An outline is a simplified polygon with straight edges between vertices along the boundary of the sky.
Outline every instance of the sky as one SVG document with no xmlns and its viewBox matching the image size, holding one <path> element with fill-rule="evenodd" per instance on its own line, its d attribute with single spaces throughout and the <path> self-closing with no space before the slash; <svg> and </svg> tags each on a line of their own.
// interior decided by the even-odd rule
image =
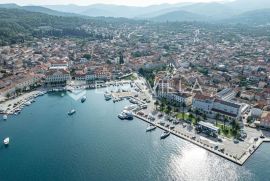
<svg viewBox="0 0 270 181">
<path fill-rule="evenodd" d="M 83 5 L 98 4 L 96 3 L 109 4 L 126 5 L 133 6 L 145 6 L 157 4 L 168 3 L 173 4 L 177 3 L 190 2 L 206 2 L 231 1 L 229 0 L 42 0 L 44 1 L 38 0 L 0 0 L 0 4 L 7 3 L 15 3 L 21 5 L 46 5 L 65 4 L 70 4 Z"/>
</svg>

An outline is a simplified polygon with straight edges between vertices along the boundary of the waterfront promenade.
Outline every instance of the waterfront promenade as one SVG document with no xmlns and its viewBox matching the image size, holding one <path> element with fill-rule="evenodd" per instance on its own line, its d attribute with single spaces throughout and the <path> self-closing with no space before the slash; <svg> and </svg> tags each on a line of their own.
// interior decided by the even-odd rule
<svg viewBox="0 0 270 181">
<path fill-rule="evenodd" d="M 134 116 L 148 123 L 156 126 L 161 129 L 165 131 L 169 131 L 172 134 L 178 137 L 188 141 L 211 152 L 222 157 L 235 163 L 239 165 L 243 165 L 247 160 L 259 147 L 262 143 L 266 142 L 270 142 L 270 138 L 265 138 L 263 139 L 259 138 L 255 143 L 250 146 L 248 150 L 244 150 L 242 151 L 242 155 L 239 156 L 228 153 L 228 150 L 230 150 L 230 148 L 222 146 L 220 150 L 217 144 L 214 144 L 209 141 L 206 140 L 208 139 L 201 139 L 200 135 L 184 131 L 180 129 L 174 128 L 176 129 L 171 129 L 167 127 L 163 126 L 156 121 L 151 121 L 148 119 L 144 117 L 139 115 L 134 112 Z"/>
<path fill-rule="evenodd" d="M 31 99 L 35 98 L 41 91 L 30 91 L 32 92 L 28 92 L 21 95 L 12 99 L 10 99 L 0 104 L 0 109 L 1 113 L 8 114 L 14 114 L 16 109 L 20 108 L 21 107 L 28 101 Z"/>
<path fill-rule="evenodd" d="M 223 143 L 218 142 L 217 140 L 213 140 L 212 138 L 205 135 L 197 134 L 193 130 L 192 132 L 193 127 L 189 125 L 192 128 L 189 130 L 180 125 L 174 125 L 168 122 L 167 123 L 176 128 L 172 129 L 160 124 L 161 119 L 157 119 L 153 122 L 146 118 L 139 115 L 134 112 L 134 115 L 138 118 L 148 123 L 153 124 L 160 128 L 160 129 L 165 130 L 170 132 L 174 135 L 188 141 L 209 151 L 229 160 L 239 165 L 243 165 L 246 161 L 258 148 L 263 142 L 269 142 L 270 140 L 268 136 L 265 138 L 259 138 L 259 133 L 252 135 L 244 142 L 238 144 L 234 144 L 233 141 L 226 138 L 223 139 Z M 14 99 L 12 99 L 1 104 L 1 110 L 3 110 L 5 114 L 12 114 L 16 108 L 24 104 L 25 102 L 39 94 L 40 91 L 35 91 L 28 93 L 24 94 Z M 150 99 L 151 95 L 148 95 L 147 89 L 143 88 L 144 91 L 132 91 L 130 90 L 126 92 L 112 92 L 113 97 L 118 98 L 132 97 L 135 101 L 135 98 L 139 102 L 145 98 Z M 151 97 L 151 101 L 152 102 L 148 103 L 148 109 L 145 111 L 149 113 L 154 110 L 154 101 Z M 143 85 L 140 79 L 140 82 L 136 82 L 135 86 L 137 87 Z M 254 139 L 254 138 L 258 138 L 258 140 L 248 143 L 247 142 Z M 138 94 L 138 97 L 134 97 L 134 96 Z"/>
</svg>

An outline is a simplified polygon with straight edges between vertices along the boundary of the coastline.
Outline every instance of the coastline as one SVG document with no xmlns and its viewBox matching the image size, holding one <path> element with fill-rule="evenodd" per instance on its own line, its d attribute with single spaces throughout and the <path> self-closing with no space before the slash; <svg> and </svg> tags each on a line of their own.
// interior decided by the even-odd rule
<svg viewBox="0 0 270 181">
<path fill-rule="evenodd" d="M 262 143 L 266 142 L 270 142 L 270 139 L 268 138 L 260 139 L 256 142 L 255 147 L 256 148 L 252 148 L 251 151 L 246 151 L 247 154 L 241 155 L 241 157 L 240 158 L 232 157 L 234 156 L 222 152 L 218 150 L 215 150 L 213 146 L 210 146 L 202 141 L 201 139 L 192 139 L 192 137 L 190 134 L 186 133 L 182 133 L 178 131 L 167 128 L 166 127 L 159 124 L 151 121 L 143 117 L 138 115 L 139 114 L 134 113 L 134 116 L 139 119 L 145 121 L 145 122 L 156 126 L 161 129 L 165 131 L 167 131 L 176 136 L 187 141 L 207 150 L 232 162 L 241 166 L 251 157 L 253 153 L 255 153 Z"/>
<path fill-rule="evenodd" d="M 270 142 L 270 140 L 268 137 L 264 139 L 260 138 L 246 149 L 245 148 L 244 152 L 240 155 L 229 153 L 230 150 L 226 144 L 226 151 L 222 151 L 219 149 L 215 149 L 216 145 L 210 142 L 212 141 L 206 137 L 201 138 L 200 135 L 192 133 L 193 132 L 184 131 L 178 127 L 174 129 L 170 129 L 162 125 L 157 122 L 153 122 L 148 119 L 137 114 L 133 112 L 135 117 L 142 120 L 146 122 L 154 125 L 163 130 L 168 131 L 172 134 L 178 137 L 188 141 L 215 154 L 224 158 L 239 165 L 243 165 L 260 146 L 263 142 Z M 4 110 L 4 114 L 10 115 L 16 113 L 15 111 L 18 107 L 25 106 L 26 102 L 32 100 L 41 95 L 46 93 L 43 91 L 33 91 L 29 92 L 0 104 L 2 110 Z M 140 103 L 146 104 L 138 98 L 133 96 L 131 92 L 120 92 L 118 93 L 116 92 L 111 94 L 115 98 L 120 98 L 131 97 L 136 100 L 142 102 Z M 111 83 L 105 83 L 106 86 L 111 85 L 115 85 Z M 139 85 L 135 84 L 137 87 Z M 16 106 L 14 106 L 16 102 Z M 237 145 L 234 146 L 238 147 Z M 100 87 L 95 87 L 98 88 Z"/>
<path fill-rule="evenodd" d="M 28 104 L 31 105 L 28 103 L 30 100 L 30 103 L 34 102 L 36 97 L 37 97 L 44 94 L 46 92 L 42 91 L 35 90 L 35 91 L 28 92 L 21 95 L 12 99 L 7 100 L 4 102 L 0 104 L 0 108 L 1 114 L 13 115 L 13 114 L 18 113 L 25 107 L 23 106 L 28 106 Z"/>
</svg>

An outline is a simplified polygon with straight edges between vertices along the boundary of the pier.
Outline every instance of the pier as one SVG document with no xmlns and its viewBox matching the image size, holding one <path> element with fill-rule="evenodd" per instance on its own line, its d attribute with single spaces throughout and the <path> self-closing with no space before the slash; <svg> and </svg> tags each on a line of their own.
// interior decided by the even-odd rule
<svg viewBox="0 0 270 181">
<path fill-rule="evenodd" d="M 134 116 L 148 123 L 156 126 L 161 129 L 165 131 L 169 131 L 172 134 L 178 137 L 188 141 L 194 144 L 211 152 L 228 160 L 241 166 L 245 163 L 252 154 L 259 148 L 262 143 L 266 142 L 270 142 L 270 139 L 268 138 L 260 139 L 259 137 L 258 141 L 256 141 L 254 145 L 251 146 L 244 154 L 239 157 L 231 155 L 226 152 L 222 152 L 221 150 L 215 149 L 215 146 L 209 144 L 208 141 L 200 139 L 197 136 L 199 135 L 195 135 L 191 133 L 184 133 L 180 131 L 173 129 L 168 128 L 157 123 L 158 122 L 151 121 L 146 118 L 134 113 Z"/>
</svg>

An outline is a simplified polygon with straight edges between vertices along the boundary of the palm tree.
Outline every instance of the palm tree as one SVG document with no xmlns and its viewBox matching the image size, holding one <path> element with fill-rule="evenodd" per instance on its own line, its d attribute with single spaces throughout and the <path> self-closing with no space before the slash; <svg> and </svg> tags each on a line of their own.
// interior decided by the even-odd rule
<svg viewBox="0 0 270 181">
<path fill-rule="evenodd" d="M 157 109 L 158 104 L 159 106 L 159 102 L 156 100 L 154 104 L 155 106 L 156 111 Z"/>
<path fill-rule="evenodd" d="M 217 123 L 220 118 L 220 114 L 218 112 L 215 117 L 216 121 L 216 125 L 217 127 Z"/>
<path fill-rule="evenodd" d="M 199 112 L 200 111 L 196 109 L 195 112 L 196 117 L 198 117 Z"/>
<path fill-rule="evenodd" d="M 234 119 L 231 123 L 232 129 L 235 129 L 236 121 Z"/>
<path fill-rule="evenodd" d="M 164 110 L 165 104 L 162 102 L 160 106 L 161 110 Z"/>
<path fill-rule="evenodd" d="M 182 119 L 185 120 L 185 113 L 184 112 L 180 113 L 182 114 Z"/>
<path fill-rule="evenodd" d="M 188 119 L 189 117 L 189 120 L 193 121 L 191 120 L 195 117 L 194 116 L 193 114 L 189 114 Z"/>
<path fill-rule="evenodd" d="M 185 111 L 186 105 L 184 101 L 182 104 L 183 111 Z"/>
<path fill-rule="evenodd" d="M 195 120 L 195 124 L 196 124 L 201 121 L 201 118 L 199 117 L 198 116 Z"/>
<path fill-rule="evenodd" d="M 170 116 L 170 114 L 172 110 L 171 106 L 168 106 L 167 108 L 167 112 Z"/>
<path fill-rule="evenodd" d="M 206 120 L 207 118 L 207 116 L 204 112 L 203 117 L 203 119 Z"/>
<path fill-rule="evenodd" d="M 226 115 L 223 120 L 223 124 L 225 128 L 225 124 L 228 120 L 228 117 Z"/>
</svg>

